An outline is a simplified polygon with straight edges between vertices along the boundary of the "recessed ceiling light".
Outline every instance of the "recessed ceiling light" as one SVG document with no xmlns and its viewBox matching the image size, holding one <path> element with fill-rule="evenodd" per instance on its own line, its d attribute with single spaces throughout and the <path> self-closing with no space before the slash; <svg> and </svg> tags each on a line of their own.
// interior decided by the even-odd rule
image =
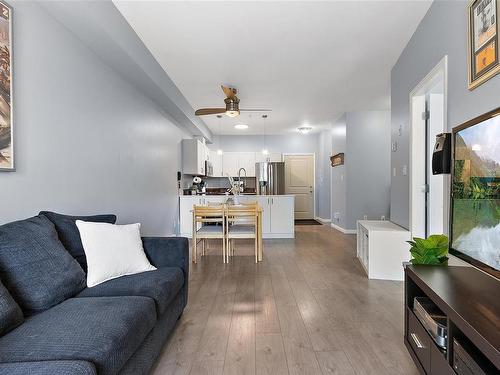
<svg viewBox="0 0 500 375">
<path fill-rule="evenodd" d="M 303 134 L 308 134 L 312 129 L 312 127 L 307 126 L 303 126 L 298 128 L 298 131 Z"/>
<path fill-rule="evenodd" d="M 244 130 L 248 128 L 248 125 L 244 124 L 236 124 L 234 127 L 239 130 Z"/>
</svg>

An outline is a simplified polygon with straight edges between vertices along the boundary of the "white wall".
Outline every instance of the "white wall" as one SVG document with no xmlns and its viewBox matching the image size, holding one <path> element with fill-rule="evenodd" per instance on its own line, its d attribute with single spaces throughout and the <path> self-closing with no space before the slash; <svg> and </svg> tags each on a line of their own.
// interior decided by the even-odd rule
<svg viewBox="0 0 500 375">
<path fill-rule="evenodd" d="M 189 137 L 154 103 L 126 81 L 92 51 L 37 4 L 30 2 L 13 2 L 14 13 L 14 62 L 15 144 L 16 172 L 0 172 L 0 190 L 3 194 L 0 209 L 0 224 L 35 215 L 41 210 L 52 210 L 69 214 L 116 213 L 120 223 L 141 222 L 144 235 L 163 235 L 174 233 L 177 220 L 177 206 L 176 173 L 180 168 L 180 139 Z"/>
</svg>

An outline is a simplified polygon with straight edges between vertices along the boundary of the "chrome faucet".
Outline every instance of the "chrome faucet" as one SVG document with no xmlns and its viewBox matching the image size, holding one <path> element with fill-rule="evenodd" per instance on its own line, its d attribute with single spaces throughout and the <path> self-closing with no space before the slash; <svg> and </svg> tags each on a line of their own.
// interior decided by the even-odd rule
<svg viewBox="0 0 500 375">
<path fill-rule="evenodd" d="M 245 183 L 247 179 L 247 174 L 246 169 L 242 167 L 238 171 L 238 179 L 240 186 L 240 190 L 242 194 L 244 192 L 245 184 Z M 245 173 L 245 180 L 242 184 L 241 181 L 241 173 L 242 169 Z"/>
</svg>

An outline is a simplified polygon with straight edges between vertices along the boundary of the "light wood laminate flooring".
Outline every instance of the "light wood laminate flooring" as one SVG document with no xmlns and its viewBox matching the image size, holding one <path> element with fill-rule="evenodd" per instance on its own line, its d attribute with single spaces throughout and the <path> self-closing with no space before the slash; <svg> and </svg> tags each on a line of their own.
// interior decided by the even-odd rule
<svg viewBox="0 0 500 375">
<path fill-rule="evenodd" d="M 403 282 L 368 280 L 355 256 L 355 236 L 342 234 L 326 225 L 316 226 L 296 226 L 296 239 L 264 240 L 264 261 L 258 264 L 254 263 L 253 242 L 237 241 L 236 255 L 229 264 L 223 264 L 219 241 L 212 241 L 206 255 L 195 264 L 191 264 L 188 306 L 164 348 L 152 372 L 154 375 L 249 374 L 276 375 L 295 374 L 299 375 L 316 374 L 362 375 L 369 374 L 419 374 L 403 344 Z"/>
</svg>

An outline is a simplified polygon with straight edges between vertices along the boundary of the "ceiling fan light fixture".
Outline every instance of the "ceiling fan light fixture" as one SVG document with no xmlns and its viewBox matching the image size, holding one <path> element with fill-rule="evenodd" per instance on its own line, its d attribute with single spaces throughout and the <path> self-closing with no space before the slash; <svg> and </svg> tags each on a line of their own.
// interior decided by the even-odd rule
<svg viewBox="0 0 500 375">
<path fill-rule="evenodd" d="M 233 127 L 235 127 L 235 129 L 242 130 L 248 129 L 248 125 L 244 124 L 237 124 Z"/>
<path fill-rule="evenodd" d="M 267 149 L 263 149 L 262 152 L 263 155 L 268 155 L 269 153 L 269 151 Z"/>
<path fill-rule="evenodd" d="M 235 117 L 239 115 L 241 113 L 237 110 L 228 110 L 224 113 L 229 117 Z"/>
<path fill-rule="evenodd" d="M 301 134 L 308 134 L 312 129 L 312 127 L 308 126 L 301 126 L 303 127 L 299 127 L 298 130 Z"/>
</svg>

